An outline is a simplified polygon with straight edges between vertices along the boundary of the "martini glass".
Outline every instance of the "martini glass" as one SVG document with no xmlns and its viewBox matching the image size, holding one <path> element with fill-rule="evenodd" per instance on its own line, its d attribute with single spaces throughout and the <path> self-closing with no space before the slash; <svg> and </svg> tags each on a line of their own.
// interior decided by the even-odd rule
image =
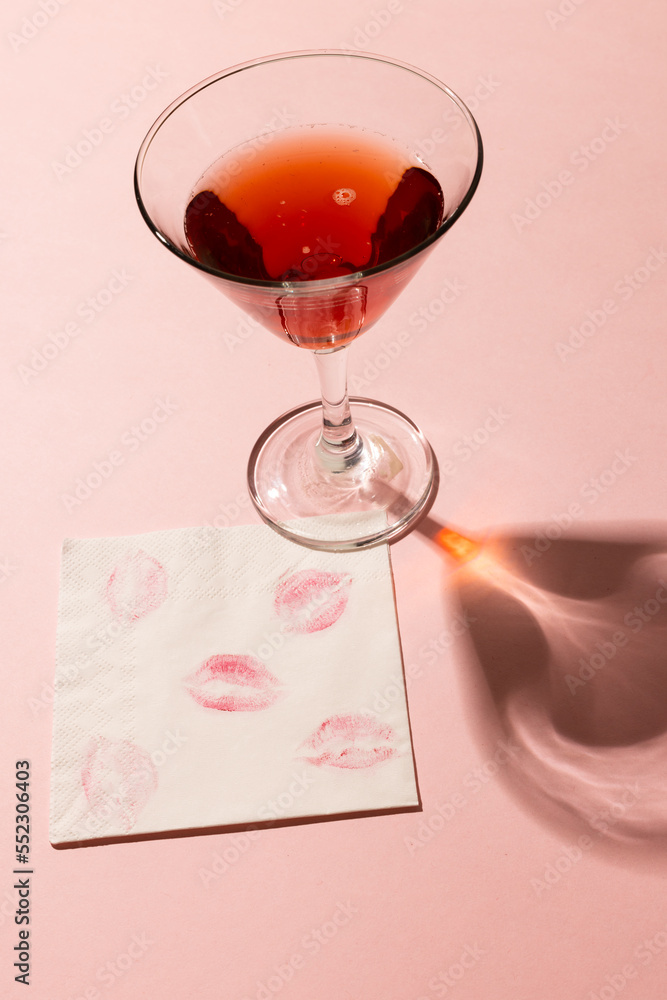
<svg viewBox="0 0 667 1000">
<path fill-rule="evenodd" d="M 427 506 L 435 488 L 435 461 L 429 443 L 414 422 L 393 407 L 370 399 L 347 396 L 347 363 L 350 344 L 381 316 L 471 200 L 482 172 L 482 145 L 477 125 L 467 107 L 450 89 L 426 73 L 387 57 L 342 51 L 318 50 L 271 56 L 233 67 L 201 82 L 171 104 L 155 122 L 140 147 L 135 170 L 135 191 L 139 207 L 150 229 L 169 250 L 208 279 L 251 316 L 290 345 L 315 356 L 322 398 L 288 411 L 265 430 L 253 448 L 248 465 L 248 491 L 261 517 L 283 536 L 321 550 L 349 550 L 386 542 L 405 533 Z M 186 235 L 185 215 L 200 180 L 221 156 L 232 174 L 269 151 L 273 140 L 307 127 L 354 129 L 359 136 L 389 142 L 436 179 L 444 195 L 444 215 L 434 230 L 389 260 L 348 273 L 318 278 L 318 254 L 304 261 L 302 273 L 273 280 L 236 274 L 197 259 Z"/>
</svg>

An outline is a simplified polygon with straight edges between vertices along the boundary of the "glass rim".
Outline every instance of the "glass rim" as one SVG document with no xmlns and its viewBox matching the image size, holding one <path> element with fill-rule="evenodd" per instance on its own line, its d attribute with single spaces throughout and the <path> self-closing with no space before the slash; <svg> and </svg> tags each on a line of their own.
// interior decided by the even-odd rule
<svg viewBox="0 0 667 1000">
<path fill-rule="evenodd" d="M 346 287 L 408 261 L 431 246 L 453 226 L 471 201 L 479 183 L 484 159 L 481 135 L 475 118 L 463 100 L 449 87 L 426 71 L 397 59 L 379 54 L 341 49 L 322 48 L 279 53 L 264 56 L 229 67 L 202 80 L 173 100 L 155 120 L 141 143 L 134 166 L 134 193 L 140 211 L 148 227 L 160 242 L 179 258 L 209 275 L 242 285 L 300 294 L 339 287 Z M 145 205 L 141 190 L 141 173 L 146 156 L 153 141 L 163 124 L 185 103 L 196 94 L 226 78 L 259 65 L 288 60 L 323 56 L 334 56 L 380 62 L 406 70 L 425 80 L 444 92 L 458 108 L 469 125 L 476 144 L 477 156 L 474 173 L 463 198 L 453 213 L 444 220 L 433 234 L 403 254 L 388 261 L 341 276 L 297 282 L 268 279 L 244 278 L 204 264 L 182 250 L 163 234 L 153 220 Z"/>
</svg>

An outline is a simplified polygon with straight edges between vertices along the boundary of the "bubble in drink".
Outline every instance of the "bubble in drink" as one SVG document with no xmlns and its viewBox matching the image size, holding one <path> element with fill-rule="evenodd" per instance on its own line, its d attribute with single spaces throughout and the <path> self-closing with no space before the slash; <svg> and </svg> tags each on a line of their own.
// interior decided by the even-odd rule
<svg viewBox="0 0 667 1000">
<path fill-rule="evenodd" d="M 339 205 L 350 205 L 356 198 L 356 192 L 350 188 L 338 188 L 333 194 L 334 201 Z"/>
</svg>

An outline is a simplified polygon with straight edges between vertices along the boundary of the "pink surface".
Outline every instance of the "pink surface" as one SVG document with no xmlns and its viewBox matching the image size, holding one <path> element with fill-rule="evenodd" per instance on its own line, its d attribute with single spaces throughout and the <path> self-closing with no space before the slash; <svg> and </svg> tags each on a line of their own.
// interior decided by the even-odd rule
<svg viewBox="0 0 667 1000">
<path fill-rule="evenodd" d="M 154 998 L 337 1000 L 518 1000 L 663 996 L 667 955 L 663 671 L 667 526 L 665 519 L 665 265 L 664 5 L 648 0 L 632 6 L 597 0 L 340 3 L 222 0 L 187 7 L 174 3 L 63 4 L 48 0 L 3 8 L 5 110 L 0 251 L 3 255 L 3 526 L 0 557 L 4 642 L 1 946 L 3 995 L 20 994 L 15 976 L 14 762 L 31 761 L 31 979 L 33 999 Z M 382 322 L 353 348 L 351 386 L 355 393 L 383 399 L 410 414 L 428 434 L 440 462 L 441 485 L 432 516 L 465 532 L 493 538 L 485 563 L 456 565 L 421 535 L 395 544 L 392 553 L 423 813 L 55 852 L 47 842 L 51 709 L 59 553 L 62 537 L 128 534 L 187 525 L 253 522 L 244 487 L 247 454 L 260 431 L 280 412 L 317 394 L 312 361 L 259 329 L 213 289 L 157 245 L 134 205 L 131 176 L 138 143 L 163 107 L 193 83 L 226 66 L 274 51 L 343 46 L 385 53 L 429 70 L 471 101 L 485 141 L 486 167 L 475 201 Z M 147 584 L 136 614 L 159 596 L 143 567 L 124 567 Z"/>
</svg>

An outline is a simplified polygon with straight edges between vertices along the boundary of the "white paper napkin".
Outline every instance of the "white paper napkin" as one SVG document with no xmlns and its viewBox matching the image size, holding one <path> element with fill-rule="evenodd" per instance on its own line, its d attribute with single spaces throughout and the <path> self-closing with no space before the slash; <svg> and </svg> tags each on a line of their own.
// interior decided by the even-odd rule
<svg viewBox="0 0 667 1000">
<path fill-rule="evenodd" d="M 388 549 L 383 545 L 364 552 L 330 554 L 309 550 L 285 540 L 265 525 L 224 529 L 194 528 L 115 538 L 66 540 L 63 549 L 56 664 L 50 838 L 55 843 L 409 807 L 418 803 Z"/>
</svg>

